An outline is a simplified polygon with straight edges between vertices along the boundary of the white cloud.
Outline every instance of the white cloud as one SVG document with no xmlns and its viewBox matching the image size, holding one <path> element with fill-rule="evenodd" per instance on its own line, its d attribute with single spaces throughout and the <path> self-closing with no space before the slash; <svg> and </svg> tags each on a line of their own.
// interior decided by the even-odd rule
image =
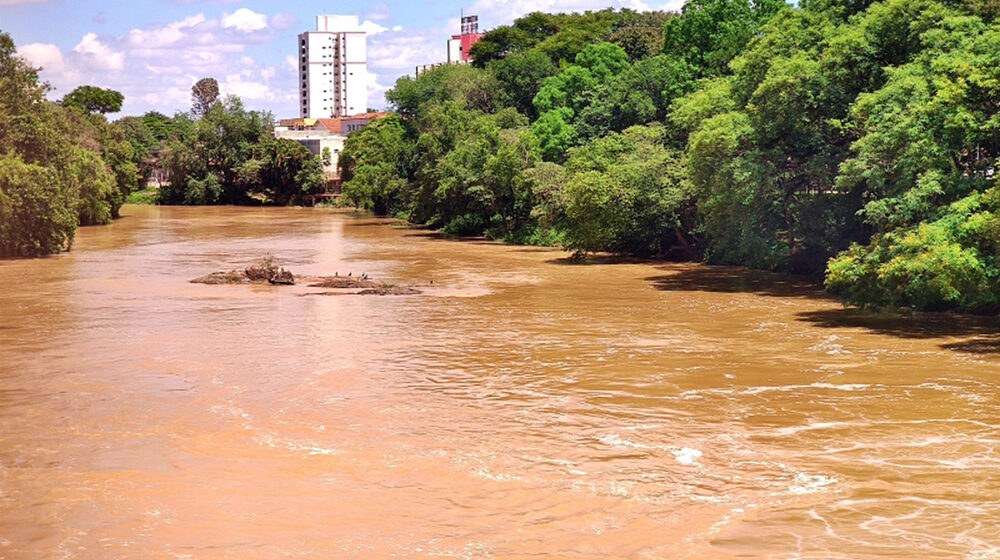
<svg viewBox="0 0 1000 560">
<path fill-rule="evenodd" d="M 292 28 L 299 24 L 299 19 L 294 14 L 280 13 L 271 17 L 269 20 L 270 27 L 277 30 L 284 30 Z"/>
<path fill-rule="evenodd" d="M 262 67 L 257 56 L 248 52 L 248 47 L 274 40 L 268 17 L 245 10 L 237 10 L 233 14 L 221 13 L 219 18 L 208 18 L 203 14 L 194 15 L 177 21 L 131 29 L 120 36 L 109 38 L 88 32 L 71 51 L 61 52 L 58 46 L 37 43 L 21 47 L 22 54 L 35 65 L 45 66 L 40 78 L 51 83 L 54 88 L 51 97 L 55 99 L 80 85 L 88 84 L 115 89 L 125 94 L 124 114 L 141 114 L 152 109 L 168 114 L 190 108 L 190 87 L 201 77 L 217 77 L 222 91 L 243 97 L 250 109 L 271 109 L 277 113 L 291 110 L 298 104 L 285 102 L 285 92 L 296 92 L 296 72 L 294 63 L 281 60 L 270 67 Z M 291 54 L 295 45 L 275 45 Z"/>
<path fill-rule="evenodd" d="M 203 13 L 163 26 L 144 30 L 133 29 L 126 35 L 126 42 L 133 46 L 148 49 L 160 48 L 175 45 L 184 38 L 188 30 L 207 21 Z"/>
<path fill-rule="evenodd" d="M 184 73 L 179 67 L 170 65 L 164 66 L 153 65 L 147 62 L 143 66 L 149 74 L 156 75 L 176 75 Z"/>
<path fill-rule="evenodd" d="M 59 47 L 53 44 L 36 43 L 32 43 L 18 48 L 18 54 L 23 57 L 32 65 L 36 67 L 41 67 L 45 70 L 53 72 L 62 72 L 66 70 L 66 61 Z"/>
<path fill-rule="evenodd" d="M 27 4 L 44 3 L 48 0 L 0 0 L 0 6 L 11 6 Z"/>
<path fill-rule="evenodd" d="M 671 0 L 659 6 L 657 9 L 663 11 L 672 11 L 679 12 L 687 0 Z"/>
<path fill-rule="evenodd" d="M 268 19 L 266 15 L 258 13 L 246 8 L 241 8 L 232 14 L 224 13 L 221 22 L 223 28 L 234 28 L 245 33 L 249 33 L 262 30 L 267 29 L 268 25 Z"/>
<path fill-rule="evenodd" d="M 125 57 L 124 53 L 112 50 L 110 47 L 99 40 L 97 34 L 92 32 L 86 34 L 74 48 L 73 51 L 78 54 L 82 55 L 85 61 L 96 69 L 118 71 L 124 69 Z"/>
<path fill-rule="evenodd" d="M 369 38 L 368 49 L 368 59 L 369 67 L 378 70 L 393 70 L 405 73 L 411 73 L 416 65 L 420 65 L 441 62 L 446 59 L 446 39 L 450 36 L 443 30 L 435 29 L 433 30 L 388 32 Z"/>
<path fill-rule="evenodd" d="M 220 83 L 220 92 L 225 95 L 230 94 L 236 95 L 245 100 L 274 100 L 275 96 L 268 85 L 260 82 L 249 80 L 244 80 L 245 76 L 241 74 L 227 75 L 225 80 Z"/>
<path fill-rule="evenodd" d="M 392 14 L 389 4 L 385 2 L 381 2 L 371 6 L 366 16 L 369 19 L 376 21 L 383 21 L 391 18 Z"/>
<path fill-rule="evenodd" d="M 389 30 L 389 28 L 380 25 L 370 20 L 366 20 L 358 26 L 360 29 L 368 33 L 369 36 L 371 36 L 379 34 Z"/>
<path fill-rule="evenodd" d="M 385 93 L 390 87 L 380 84 L 378 75 L 370 72 L 367 77 L 367 85 L 368 97 L 367 101 L 368 107 L 377 108 L 381 108 L 385 106 Z"/>
</svg>

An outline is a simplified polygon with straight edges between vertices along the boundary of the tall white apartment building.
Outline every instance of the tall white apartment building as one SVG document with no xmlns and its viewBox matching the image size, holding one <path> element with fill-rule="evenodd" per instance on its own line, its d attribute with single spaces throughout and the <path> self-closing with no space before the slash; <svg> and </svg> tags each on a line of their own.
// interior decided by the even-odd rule
<svg viewBox="0 0 1000 560">
<path fill-rule="evenodd" d="M 298 35 L 300 112 L 301 118 L 327 118 L 349 116 L 367 111 L 367 59 L 366 32 L 360 27 L 358 16 L 344 15 L 318 15 L 316 31 L 308 31 Z"/>
</svg>

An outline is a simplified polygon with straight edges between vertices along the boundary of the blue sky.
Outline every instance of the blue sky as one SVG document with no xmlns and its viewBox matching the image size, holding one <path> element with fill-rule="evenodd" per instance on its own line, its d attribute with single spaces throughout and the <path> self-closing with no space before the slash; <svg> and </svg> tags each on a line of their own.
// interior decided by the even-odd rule
<svg viewBox="0 0 1000 560">
<path fill-rule="evenodd" d="M 400 75 L 412 74 L 415 65 L 440 62 L 446 59 L 445 41 L 458 30 L 460 11 L 479 15 L 482 30 L 510 23 L 515 18 L 532 11 L 554 12 L 627 7 L 638 10 L 679 9 L 684 0 L 505 0 L 403 1 L 323 0 L 316 2 L 280 2 L 256 0 L 138 0 L 115 2 L 97 2 L 62 0 L 0 0 L 0 30 L 11 34 L 20 54 L 43 69 L 41 76 L 55 88 L 50 97 L 57 100 L 77 86 L 87 84 L 116 89 L 126 96 L 122 114 L 141 114 L 153 109 L 170 115 L 190 108 L 190 86 L 204 76 L 218 79 L 222 92 L 239 95 L 249 108 L 271 110 L 279 117 L 297 117 L 296 34 L 313 28 L 316 14 L 358 14 L 368 30 L 369 106 L 384 108 L 384 93 Z"/>
</svg>

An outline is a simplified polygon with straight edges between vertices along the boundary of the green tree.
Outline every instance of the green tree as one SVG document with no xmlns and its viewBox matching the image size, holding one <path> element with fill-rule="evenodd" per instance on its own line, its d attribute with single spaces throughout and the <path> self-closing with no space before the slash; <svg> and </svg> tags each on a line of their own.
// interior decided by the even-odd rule
<svg viewBox="0 0 1000 560">
<path fill-rule="evenodd" d="M 663 43 L 663 29 L 667 20 L 675 15 L 669 12 L 639 12 L 623 9 L 620 14 L 619 21 L 614 25 L 613 30 L 607 40 L 618 45 L 628 54 L 630 62 L 636 62 L 643 59 L 657 55 L 661 52 Z"/>
<path fill-rule="evenodd" d="M 406 213 L 405 189 L 410 178 L 414 144 L 408 140 L 406 128 L 398 116 L 393 115 L 370 123 L 348 137 L 339 158 L 344 198 L 350 203 L 381 215 Z"/>
<path fill-rule="evenodd" d="M 88 113 L 116 113 L 120 111 L 124 98 L 123 94 L 114 90 L 85 85 L 76 88 L 62 99 L 61 104 L 66 107 L 78 108 Z"/>
<path fill-rule="evenodd" d="M 542 156 L 545 160 L 558 162 L 563 160 L 569 148 L 575 145 L 578 136 L 576 130 L 568 121 L 572 119 L 572 112 L 570 108 L 563 107 L 545 112 L 532 126 L 532 131 L 538 140 Z"/>
<path fill-rule="evenodd" d="M 837 185 L 862 193 L 867 203 L 859 213 L 876 232 L 868 244 L 856 244 L 829 263 L 826 285 L 858 305 L 873 307 L 905 306 L 929 310 L 952 309 L 996 313 L 1000 299 L 995 287 L 1000 274 L 997 264 L 998 202 L 994 173 L 1000 148 L 995 100 L 1000 93 L 995 77 L 1000 27 L 933 3 L 923 3 L 922 13 L 936 18 L 918 17 L 909 24 L 924 27 L 917 50 L 905 64 L 888 70 L 886 84 L 876 91 L 860 94 L 851 114 L 860 138 L 851 146 L 853 156 L 843 163 Z M 868 12 L 891 14 L 890 6 L 872 6 Z"/>
<path fill-rule="evenodd" d="M 53 171 L 37 164 L 27 163 L 14 153 L 0 154 L 0 256 L 38 256 L 69 248 L 72 243 L 77 225 L 77 219 L 71 194 L 64 189 Z"/>
<path fill-rule="evenodd" d="M 855 244 L 830 262 L 825 284 L 831 291 L 845 296 L 850 302 L 864 307 L 893 309 L 902 306 L 931 311 L 952 309 L 994 314 L 1000 311 L 1000 209 L 1000 191 L 995 186 L 981 194 L 976 192 L 946 207 L 940 218 L 877 234 L 867 246 Z"/>
<path fill-rule="evenodd" d="M 0 256 L 36 256 L 70 248 L 78 223 L 104 223 L 111 219 L 113 199 L 113 177 L 102 155 L 101 134 L 93 122 L 105 122 L 100 114 L 92 116 L 96 121 L 77 110 L 68 110 L 43 98 L 49 87 L 38 80 L 37 71 L 20 58 L 9 35 L 0 32 L 0 219 Z"/>
<path fill-rule="evenodd" d="M 571 112 L 570 118 L 576 116 L 585 107 L 590 104 L 593 95 L 601 84 L 628 68 L 627 54 L 618 46 L 607 42 L 588 46 L 576 55 L 576 63 L 565 67 L 556 75 L 546 79 L 532 102 L 539 114 L 567 107 Z"/>
<path fill-rule="evenodd" d="M 608 251 L 615 253 L 646 255 L 666 255 L 678 245 L 685 251 L 691 250 L 688 233 L 693 199 L 684 178 L 679 154 L 665 147 L 665 130 L 660 126 L 631 128 L 620 134 L 612 134 L 571 151 L 565 167 L 569 173 L 564 192 L 566 219 L 565 247 L 576 252 Z"/>
<path fill-rule="evenodd" d="M 235 168 L 237 180 L 247 193 L 271 204 L 284 205 L 300 200 L 305 195 L 321 192 L 323 185 L 322 172 L 319 156 L 315 156 L 306 148 L 294 140 L 271 138 L 263 138 L 250 148 L 249 157 Z"/>
<path fill-rule="evenodd" d="M 386 99 L 392 108 L 403 117 L 415 120 L 417 124 L 426 117 L 426 108 L 448 101 L 456 102 L 462 107 L 487 112 L 494 110 L 493 98 L 496 93 L 497 85 L 493 76 L 468 65 L 445 65 L 425 72 L 415 79 L 405 76 L 398 79 L 394 87 L 386 93 Z"/>
<path fill-rule="evenodd" d="M 502 59 L 510 54 L 525 50 L 537 43 L 537 39 L 533 38 L 522 30 L 512 26 L 502 26 L 488 32 L 475 44 L 470 49 L 470 56 L 477 67 L 484 68 L 491 62 Z"/>
<path fill-rule="evenodd" d="M 582 139 L 589 140 L 604 136 L 611 132 L 620 132 L 631 126 L 663 121 L 666 117 L 670 106 L 675 99 L 695 88 L 695 82 L 687 63 L 679 59 L 660 55 L 641 60 L 618 74 L 603 81 L 591 97 L 590 103 L 581 110 L 575 121 L 576 127 Z"/>
<path fill-rule="evenodd" d="M 268 112 L 246 111 L 239 97 L 227 96 L 192 125 L 192 132 L 180 134 L 166 148 L 165 166 L 170 185 L 162 188 L 160 195 L 162 201 L 169 204 L 250 204 L 252 192 L 241 178 L 241 166 L 248 160 L 253 158 L 253 150 L 256 145 L 270 138 L 273 127 L 273 116 Z M 182 115 L 173 118 L 174 127 L 188 127 Z"/>
<path fill-rule="evenodd" d="M 728 64 L 750 41 L 758 32 L 761 26 L 786 5 L 783 0 L 691 0 L 683 5 L 681 16 L 668 19 L 665 23 L 663 35 L 663 53 L 670 56 L 677 56 L 686 60 L 699 76 L 714 76 L 728 73 Z"/>
<path fill-rule="evenodd" d="M 125 117 L 114 122 L 112 126 L 119 131 L 124 139 L 131 147 L 131 162 L 135 164 L 138 175 L 140 181 L 149 177 L 152 168 L 153 152 L 160 147 L 159 141 L 154 136 L 145 119 L 138 117 Z"/>
<path fill-rule="evenodd" d="M 533 121 L 538 115 L 533 104 L 533 100 L 545 79 L 556 74 L 558 69 L 548 56 L 536 50 L 530 50 L 523 52 L 515 53 L 490 63 L 487 68 L 497 82 L 497 105 L 513 107 Z"/>
</svg>

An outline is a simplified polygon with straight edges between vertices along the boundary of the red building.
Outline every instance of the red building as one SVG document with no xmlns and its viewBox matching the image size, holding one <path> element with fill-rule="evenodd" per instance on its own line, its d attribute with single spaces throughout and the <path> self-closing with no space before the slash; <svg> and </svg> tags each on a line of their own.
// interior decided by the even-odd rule
<svg viewBox="0 0 1000 560">
<path fill-rule="evenodd" d="M 461 20 L 461 34 L 452 36 L 448 43 L 448 63 L 453 63 L 470 62 L 469 52 L 472 46 L 482 38 L 484 34 L 478 32 L 478 16 L 463 16 Z"/>
</svg>

